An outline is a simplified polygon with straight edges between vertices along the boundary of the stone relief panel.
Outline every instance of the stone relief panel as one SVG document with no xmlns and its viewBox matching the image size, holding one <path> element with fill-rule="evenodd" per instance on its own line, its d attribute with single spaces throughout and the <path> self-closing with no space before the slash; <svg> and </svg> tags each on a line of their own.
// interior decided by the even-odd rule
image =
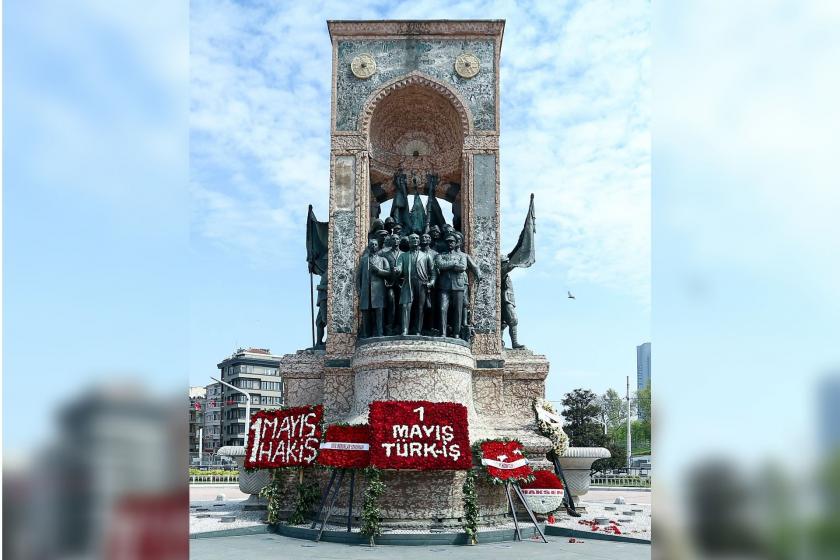
<svg viewBox="0 0 840 560">
<path fill-rule="evenodd" d="M 331 293 L 330 306 L 330 320 L 329 335 L 336 333 L 351 333 L 354 325 L 355 269 L 355 211 L 337 211 L 332 214 L 330 222 L 330 280 L 329 285 Z"/>
<path fill-rule="evenodd" d="M 474 221 L 471 229 L 473 237 L 473 254 L 483 274 L 482 280 L 476 284 L 474 303 L 474 327 L 478 333 L 495 333 L 497 329 L 497 271 L 499 252 L 497 241 L 498 225 L 496 197 L 497 184 L 496 177 L 496 156 L 491 154 L 475 154 L 474 159 L 474 199 L 472 203 L 474 210 Z"/>
<path fill-rule="evenodd" d="M 347 155 L 336 157 L 334 163 L 334 181 L 331 192 L 333 199 L 332 211 L 353 211 L 355 200 L 355 156 Z"/>
<path fill-rule="evenodd" d="M 473 116 L 473 125 L 476 130 L 496 130 L 495 113 L 495 50 L 493 40 L 463 39 L 409 39 L 343 40 L 338 41 L 336 100 L 336 131 L 355 131 L 358 126 L 358 117 L 364 102 L 373 91 L 392 80 L 413 71 L 420 71 L 455 88 L 466 101 Z M 477 56 L 480 62 L 480 71 L 475 77 L 468 79 L 461 78 L 454 70 L 454 61 L 462 52 L 471 52 Z M 350 64 L 353 58 L 362 53 L 372 54 L 376 62 L 378 71 L 369 78 L 361 80 L 352 75 Z"/>
</svg>

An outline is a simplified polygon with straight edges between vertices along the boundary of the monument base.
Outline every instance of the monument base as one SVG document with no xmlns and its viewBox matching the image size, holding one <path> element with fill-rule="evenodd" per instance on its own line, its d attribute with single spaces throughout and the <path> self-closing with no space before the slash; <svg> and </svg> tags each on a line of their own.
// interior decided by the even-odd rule
<svg viewBox="0 0 840 560">
<path fill-rule="evenodd" d="M 367 406 L 374 400 L 428 400 L 434 402 L 457 402 L 465 405 L 469 412 L 470 443 L 485 439 L 511 438 L 521 441 L 527 458 L 535 469 L 552 469 L 546 455 L 552 448 L 551 441 L 538 434 L 533 407 L 534 399 L 545 395 L 544 381 L 550 368 L 546 358 L 527 349 L 504 350 L 501 355 L 475 357 L 469 345 L 461 339 L 418 336 L 400 336 L 364 339 L 357 342 L 352 357 L 336 357 L 319 350 L 303 350 L 281 358 L 287 407 L 323 403 L 327 422 L 363 423 L 367 421 Z M 466 471 L 382 471 L 382 481 L 387 487 L 379 502 L 384 526 L 395 528 L 411 526 L 427 529 L 443 526 L 461 526 L 464 514 L 462 489 Z M 481 524 L 485 526 L 509 519 L 507 500 L 502 486 L 492 484 L 484 477 L 478 477 L 477 492 Z M 297 476 L 283 474 L 289 479 L 284 485 L 285 515 L 291 513 L 297 497 Z M 356 477 L 353 505 L 355 518 L 361 511 L 365 483 L 360 471 Z M 333 514 L 346 516 L 348 483 L 346 477 Z M 322 491 L 329 481 L 329 471 L 305 469 L 305 479 L 315 477 Z"/>
</svg>

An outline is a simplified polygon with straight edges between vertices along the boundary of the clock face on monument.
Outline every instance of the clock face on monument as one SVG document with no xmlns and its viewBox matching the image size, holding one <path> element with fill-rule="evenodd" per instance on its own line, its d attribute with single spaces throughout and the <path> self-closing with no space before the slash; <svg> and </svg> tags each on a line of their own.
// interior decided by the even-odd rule
<svg viewBox="0 0 840 560">
<path fill-rule="evenodd" d="M 455 63 L 455 70 L 457 74 L 463 78 L 471 78 L 477 75 L 480 69 L 480 61 L 473 53 L 463 53 L 456 58 Z"/>
<path fill-rule="evenodd" d="M 374 74 L 376 70 L 376 62 L 372 55 L 366 53 L 356 56 L 351 62 L 351 70 L 354 75 L 355 76 L 360 79 L 364 79 L 368 78 Z"/>
</svg>

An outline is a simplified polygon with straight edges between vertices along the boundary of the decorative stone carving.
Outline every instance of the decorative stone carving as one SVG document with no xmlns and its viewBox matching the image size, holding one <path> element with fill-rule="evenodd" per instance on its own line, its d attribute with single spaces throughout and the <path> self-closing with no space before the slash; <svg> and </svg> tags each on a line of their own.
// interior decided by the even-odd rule
<svg viewBox="0 0 840 560">
<path fill-rule="evenodd" d="M 472 78 L 478 74 L 480 70 L 480 61 L 476 56 L 471 53 L 463 53 L 455 59 L 454 67 L 457 74 L 463 78 L 467 79 Z"/>
<path fill-rule="evenodd" d="M 366 138 L 365 136 L 357 134 L 350 135 L 333 135 L 331 139 L 331 151 L 338 153 L 350 153 L 360 151 L 364 151 L 368 149 Z"/>
<path fill-rule="evenodd" d="M 358 119 L 364 105 L 363 101 L 373 92 L 406 75 L 420 70 L 431 79 L 440 84 L 450 84 L 466 102 L 472 117 L 469 124 L 477 130 L 496 130 L 496 87 L 495 83 L 496 61 L 495 41 L 491 39 L 406 39 L 386 40 L 378 39 L 345 41 L 339 39 L 337 43 L 337 58 L 335 131 L 365 130 Z M 467 47 L 479 60 L 483 70 L 471 79 L 459 77 L 454 68 L 453 61 Z M 349 66 L 352 59 L 362 53 L 370 53 L 377 59 L 379 70 L 367 80 L 360 80 L 353 75 Z"/>
<path fill-rule="evenodd" d="M 469 35 L 476 36 L 501 37 L 505 24 L 504 20 L 459 21 L 452 20 L 444 21 L 425 20 L 403 21 L 328 21 L 328 27 L 331 37 L 335 39 L 344 36 L 394 36 L 431 35 L 454 36 Z"/>
<path fill-rule="evenodd" d="M 448 101 L 460 121 L 460 130 L 472 132 L 472 116 L 468 104 L 459 93 L 450 86 L 420 71 L 415 71 L 405 76 L 401 76 L 384 84 L 367 97 L 361 105 L 360 120 L 358 128 L 361 134 L 368 136 L 371 132 L 371 123 L 373 115 L 380 103 L 391 95 L 395 91 L 416 86 L 437 93 Z M 436 118 L 434 114 L 429 114 L 428 118 Z"/>
<path fill-rule="evenodd" d="M 360 79 L 366 79 L 373 75 L 376 71 L 376 61 L 370 54 L 364 53 L 355 57 L 351 62 L 351 70 L 354 75 L 355 76 Z"/>
<path fill-rule="evenodd" d="M 491 150 L 495 151 L 499 150 L 499 137 L 496 135 L 469 135 L 464 138 L 464 142 L 463 146 L 464 150 Z"/>
</svg>

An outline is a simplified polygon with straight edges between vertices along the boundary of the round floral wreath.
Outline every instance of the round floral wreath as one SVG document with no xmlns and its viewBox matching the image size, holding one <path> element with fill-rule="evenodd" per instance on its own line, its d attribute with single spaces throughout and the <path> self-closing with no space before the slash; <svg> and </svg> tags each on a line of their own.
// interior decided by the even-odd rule
<svg viewBox="0 0 840 560">
<path fill-rule="evenodd" d="M 531 508 L 535 513 L 546 514 L 555 511 L 561 507 L 563 498 L 563 485 L 559 478 L 552 472 L 548 470 L 539 470 L 534 472 L 534 480 L 521 485 L 521 488 L 526 501 Z"/>
<path fill-rule="evenodd" d="M 482 440 L 474 444 L 474 450 L 489 477 L 493 483 L 499 484 L 509 481 L 523 483 L 533 480 L 533 470 L 523 452 L 523 444 L 517 440 L 507 439 L 499 439 L 497 440 Z"/>
</svg>

